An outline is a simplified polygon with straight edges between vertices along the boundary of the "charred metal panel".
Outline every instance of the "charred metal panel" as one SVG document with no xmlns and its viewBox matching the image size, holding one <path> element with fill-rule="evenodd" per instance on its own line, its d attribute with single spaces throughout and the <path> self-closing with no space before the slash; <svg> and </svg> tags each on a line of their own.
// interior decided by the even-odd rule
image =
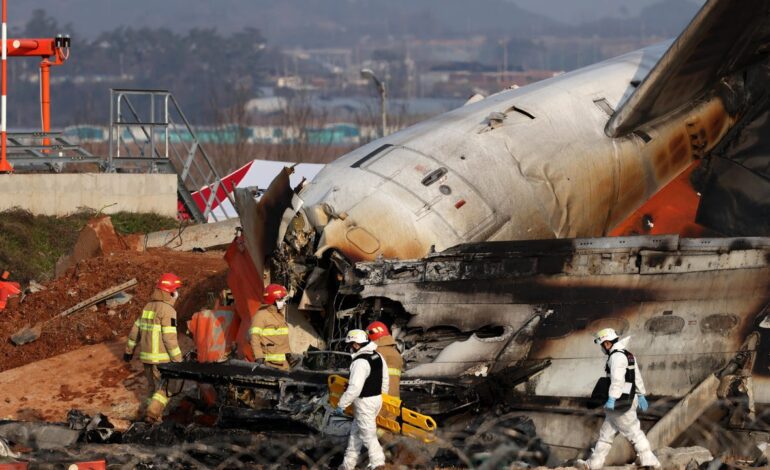
<svg viewBox="0 0 770 470">
<path fill-rule="evenodd" d="M 712 229 L 728 235 L 770 235 L 770 153 L 766 154 L 768 168 L 764 174 L 747 168 L 732 160 L 721 158 L 712 159 L 710 163 L 710 174 L 704 188 L 696 219 L 697 222 Z M 766 136 L 770 134 L 766 131 L 761 135 Z"/>
<path fill-rule="evenodd" d="M 220 385 L 255 386 L 266 386 L 279 387 L 281 381 L 290 380 L 297 384 L 304 384 L 309 387 L 326 388 L 329 371 L 294 370 L 287 372 L 266 366 L 259 366 L 253 363 L 240 360 L 232 360 L 227 362 L 209 363 L 183 362 L 159 364 L 158 367 L 164 377 L 187 379 L 205 383 Z"/>
<path fill-rule="evenodd" d="M 701 300 L 663 300 L 619 305 L 613 314 L 622 316 L 631 326 L 623 335 L 631 336 L 630 350 L 636 354 L 650 394 L 666 396 L 682 396 L 709 374 L 723 367 L 735 356 L 743 341 L 742 336 L 734 329 L 731 335 L 702 334 L 699 323 L 717 311 L 732 311 L 746 319 L 743 323 L 750 323 L 751 316 L 755 313 L 756 303 L 740 298 L 722 299 L 723 291 L 709 299 Z M 603 374 L 602 365 L 606 358 L 591 341 L 597 326 L 603 326 L 602 320 L 598 318 L 593 328 L 575 331 L 570 335 L 555 339 L 543 338 L 535 343 L 527 362 L 549 357 L 553 364 L 530 384 L 531 393 L 538 395 L 552 395 L 585 396 L 589 394 L 596 380 Z M 656 281 L 672 283 L 672 290 L 690 283 L 698 284 L 702 279 L 666 279 Z M 714 281 L 727 283 L 729 287 L 738 288 L 736 284 L 751 281 L 744 277 L 733 282 L 726 278 Z M 673 311 L 672 320 L 661 320 L 661 311 Z M 565 388 L 563 377 L 568 375 L 576 379 Z"/>
<path fill-rule="evenodd" d="M 465 375 L 486 376 L 490 370 L 490 365 L 515 332 L 510 328 L 505 328 L 502 335 L 489 338 L 481 338 L 474 334 L 466 340 L 454 342 L 445 347 L 435 359 L 433 363 L 418 365 L 410 370 L 410 375 L 416 377 L 449 377 L 457 375 L 457 368 L 464 369 L 461 374 Z M 472 356 L 467 353 L 472 351 Z M 469 361 L 469 356 L 474 359 Z"/>
<path fill-rule="evenodd" d="M 503 325 L 518 330 L 530 319 L 537 314 L 538 309 L 531 306 L 506 303 L 476 303 L 471 314 L 467 305 L 447 299 L 441 301 L 433 297 L 410 296 L 402 304 L 407 311 L 421 311 L 425 314 L 411 317 L 407 325 L 412 328 L 430 329 L 436 325 L 449 326 L 456 328 L 462 331 L 474 331 L 489 325 Z"/>
<path fill-rule="evenodd" d="M 265 410 L 255 410 L 244 408 L 229 407 L 225 406 L 218 409 L 217 423 L 217 427 L 224 428 L 248 429 L 253 432 L 260 432 L 302 434 L 308 434 L 318 433 L 317 429 L 312 428 L 305 423 L 297 419 L 294 414 L 287 411 L 273 409 Z"/>
<path fill-rule="evenodd" d="M 291 188 L 289 178 L 292 170 L 284 168 L 272 182 L 258 203 L 250 190 L 246 188 L 239 188 L 235 190 L 236 207 L 240 217 L 246 243 L 246 247 L 253 261 L 258 273 L 263 274 L 265 266 L 265 258 L 271 255 L 277 244 L 280 225 L 285 210 L 291 206 L 294 193 Z"/>
<path fill-rule="evenodd" d="M 647 382 L 655 394 L 681 396 L 735 355 L 747 334 L 756 329 L 762 309 L 770 299 L 770 238 L 680 240 L 676 237 L 631 237 L 618 239 L 560 240 L 487 243 L 459 246 L 420 260 L 357 263 L 355 289 L 363 298 L 387 298 L 400 303 L 410 316 L 404 330 L 429 331 L 434 328 L 453 327 L 459 332 L 456 341 L 444 340 L 430 356 L 408 356 L 405 377 L 411 377 L 413 367 L 423 376 L 474 374 L 486 367 L 491 370 L 550 359 L 551 365 L 523 386 L 529 392 L 543 396 L 586 396 L 602 371 L 602 355 L 592 341 L 592 333 L 608 325 L 633 338 L 631 348 L 637 354 Z M 511 330 L 514 338 L 531 326 L 524 348 L 501 342 L 496 353 L 485 343 L 485 349 L 471 348 L 467 338 L 479 329 L 497 325 Z M 550 262 L 547 270 L 540 269 L 542 256 L 559 262 Z M 768 367 L 755 367 L 755 374 L 770 376 Z M 452 361 L 442 361 L 441 351 L 450 349 Z M 430 349 L 431 338 L 424 337 L 422 345 Z M 770 392 L 757 391 L 768 401 Z M 572 377 L 567 387 L 563 377 Z"/>
<path fill-rule="evenodd" d="M 740 106 L 743 100 L 749 107 L 739 125 L 732 129 L 704 165 L 705 172 L 698 181 L 702 195 L 696 218 L 697 222 L 721 233 L 734 236 L 745 235 L 770 235 L 770 109 L 770 93 L 766 90 L 770 67 L 764 66 L 748 70 L 740 78 L 727 83 L 724 88 L 729 91 L 728 96 Z"/>
<path fill-rule="evenodd" d="M 417 282 L 446 282 L 468 280 L 498 279 L 502 277 L 528 277 L 539 274 L 554 274 L 563 273 L 575 275 L 622 274 L 639 273 L 636 254 L 647 248 L 670 249 L 677 246 L 678 240 L 676 236 L 656 237 L 624 237 L 600 239 L 544 240 L 517 242 L 498 242 L 460 245 L 421 260 L 360 263 L 355 266 L 361 283 L 366 285 Z"/>
<path fill-rule="evenodd" d="M 641 274 L 650 274 L 666 272 L 673 273 L 689 273 L 693 272 L 738 269 L 744 269 L 765 266 L 767 262 L 766 258 L 768 252 L 765 248 L 755 250 L 739 250 L 726 253 L 713 253 L 705 252 L 692 254 L 686 257 L 681 256 L 677 253 L 647 252 L 641 252 Z"/>
</svg>

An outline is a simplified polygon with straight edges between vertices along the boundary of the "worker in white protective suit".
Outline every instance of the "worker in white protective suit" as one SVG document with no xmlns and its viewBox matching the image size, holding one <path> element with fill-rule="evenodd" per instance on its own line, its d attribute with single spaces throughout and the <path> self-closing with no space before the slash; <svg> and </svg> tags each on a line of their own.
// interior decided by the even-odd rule
<svg viewBox="0 0 770 470">
<path fill-rule="evenodd" d="M 608 397 L 604 406 L 606 415 L 600 430 L 598 440 L 588 461 L 578 461 L 578 467 L 593 469 L 602 469 L 615 437 L 618 431 L 632 443 L 639 457 L 641 466 L 645 467 L 660 468 L 660 463 L 654 454 L 647 438 L 641 428 L 636 409 L 647 410 L 648 404 L 645 396 L 646 392 L 641 374 L 633 354 L 626 350 L 630 337 L 620 339 L 613 328 L 605 328 L 596 333 L 594 342 L 601 345 L 603 352 L 608 356 L 605 369 L 609 382 Z"/>
<path fill-rule="evenodd" d="M 374 342 L 369 341 L 367 333 L 363 330 L 355 329 L 347 333 L 346 340 L 351 349 L 352 357 L 348 386 L 338 403 L 337 414 L 342 415 L 345 409 L 352 404 L 355 415 L 342 465 L 340 470 L 351 470 L 355 469 L 362 446 L 367 446 L 369 458 L 369 468 L 378 469 L 384 469 L 385 461 L 385 455 L 377 437 L 376 426 L 376 418 L 382 406 L 382 394 L 387 393 L 389 386 L 388 366 L 380 354 L 376 352 L 377 346 Z"/>
</svg>

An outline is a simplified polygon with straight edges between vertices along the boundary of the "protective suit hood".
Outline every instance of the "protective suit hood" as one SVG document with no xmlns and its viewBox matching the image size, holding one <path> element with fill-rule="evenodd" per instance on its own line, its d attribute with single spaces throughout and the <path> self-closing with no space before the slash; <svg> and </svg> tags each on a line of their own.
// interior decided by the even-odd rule
<svg viewBox="0 0 770 470">
<path fill-rule="evenodd" d="M 625 350 L 630 342 L 631 336 L 626 337 L 618 340 L 613 346 L 610 350 L 610 351 L 621 350 Z"/>
<path fill-rule="evenodd" d="M 360 355 L 363 354 L 367 354 L 372 352 L 376 350 L 377 349 L 377 345 L 375 342 L 371 341 L 366 345 L 354 353 L 350 356 L 354 359 Z"/>
</svg>

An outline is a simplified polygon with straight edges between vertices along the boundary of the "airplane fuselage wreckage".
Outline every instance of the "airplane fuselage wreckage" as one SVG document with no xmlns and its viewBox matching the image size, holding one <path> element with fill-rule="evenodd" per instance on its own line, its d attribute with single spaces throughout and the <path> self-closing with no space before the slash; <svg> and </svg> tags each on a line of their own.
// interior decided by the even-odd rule
<svg viewBox="0 0 770 470">
<path fill-rule="evenodd" d="M 291 189 L 286 168 L 258 201 L 247 188 L 235 192 L 243 230 L 228 249 L 229 283 L 235 302 L 200 314 L 192 321 L 200 362 L 165 366 L 164 373 L 229 387 L 271 390 L 281 409 L 295 417 L 298 394 L 324 393 L 329 372 L 345 366 L 344 332 L 380 319 L 391 327 L 406 361 L 401 397 L 412 408 L 438 419 L 500 404 L 532 415 L 544 440 L 567 454 L 588 445 L 599 418 L 582 410 L 597 378 L 603 374 L 603 357 L 591 334 L 606 326 L 628 336 L 658 410 L 652 441 L 672 443 L 700 416 L 673 405 L 680 400 L 698 400 L 703 409 L 724 399 L 723 429 L 751 429 L 770 400 L 770 310 L 770 199 L 770 86 L 770 1 L 709 0 L 677 39 L 520 88 L 507 89 L 365 145 L 326 166 L 313 180 Z M 288 314 L 295 353 L 308 353 L 302 366 L 287 374 L 252 367 L 246 332 L 267 282 L 285 283 L 293 298 Z M 218 364 L 235 348 L 242 359 Z"/>
</svg>

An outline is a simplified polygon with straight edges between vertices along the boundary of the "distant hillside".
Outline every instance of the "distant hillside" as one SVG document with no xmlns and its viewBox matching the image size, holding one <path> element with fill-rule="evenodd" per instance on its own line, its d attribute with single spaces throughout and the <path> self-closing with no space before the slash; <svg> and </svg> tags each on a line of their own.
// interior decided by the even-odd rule
<svg viewBox="0 0 770 470">
<path fill-rule="evenodd" d="M 706 0 L 386 0 L 79 0 L 9 0 L 9 16 L 12 30 L 25 24 L 34 9 L 41 8 L 61 24 L 71 23 L 78 35 L 89 37 L 123 26 L 135 27 L 167 27 L 177 32 L 185 32 L 193 28 L 214 28 L 226 34 L 252 27 L 260 30 L 270 44 L 286 46 L 349 46 L 366 37 L 376 40 L 407 35 L 423 38 L 437 38 L 479 34 L 516 37 L 581 35 L 590 36 L 675 36 Z"/>
<path fill-rule="evenodd" d="M 602 37 L 627 36 L 631 33 L 642 37 L 651 36 L 674 37 L 690 22 L 700 8 L 699 2 L 695 2 L 691 0 L 658 0 L 657 2 L 641 9 L 638 15 L 632 18 L 606 18 L 591 22 L 581 24 L 577 29 L 579 35 L 593 34 Z"/>
<path fill-rule="evenodd" d="M 419 37 L 438 37 L 465 34 L 502 32 L 523 35 L 540 34 L 558 29 L 561 24 L 542 15 L 532 13 L 507 0 L 339 0 L 131 0 L 42 0 L 30 1 L 10 0 L 9 14 L 11 25 L 23 25 L 35 8 L 43 8 L 61 24 L 71 23 L 77 31 L 89 37 L 122 25 L 138 27 L 167 27 L 177 31 L 186 31 L 192 28 L 213 27 L 226 34 L 250 26 L 260 29 L 271 44 L 298 45 L 328 45 L 353 44 L 363 36 L 377 37 L 411 35 Z"/>
<path fill-rule="evenodd" d="M 638 16 L 643 9 L 660 2 L 660 0 L 509 0 L 523 8 L 561 22 L 572 25 L 589 24 L 604 18 L 619 19 L 630 19 Z M 698 7 L 704 4 L 706 0 L 690 0 Z"/>
</svg>

